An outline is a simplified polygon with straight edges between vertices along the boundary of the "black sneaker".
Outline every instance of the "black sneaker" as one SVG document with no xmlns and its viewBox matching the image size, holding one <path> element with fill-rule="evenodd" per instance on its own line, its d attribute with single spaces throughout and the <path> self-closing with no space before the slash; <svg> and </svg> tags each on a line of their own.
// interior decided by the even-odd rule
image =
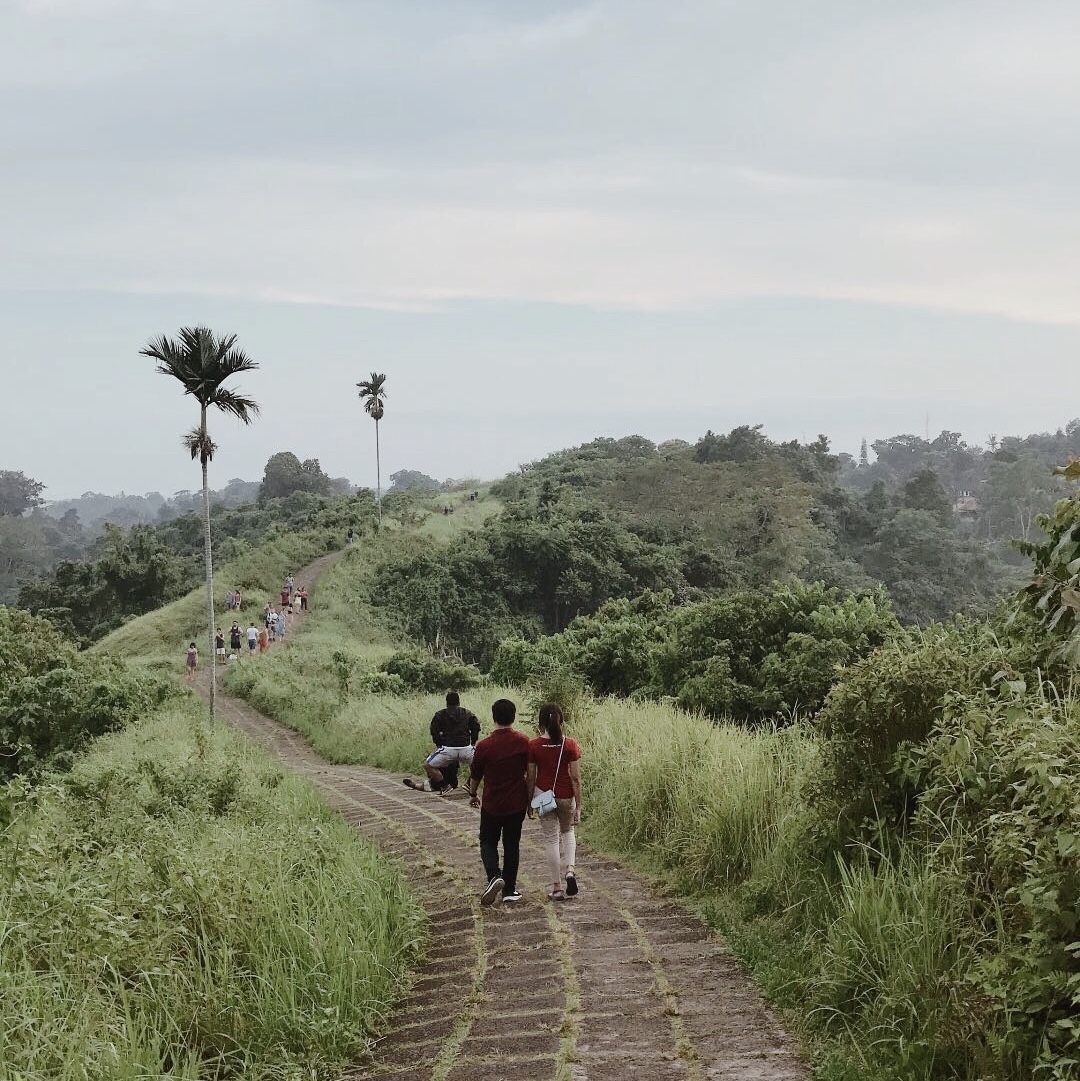
<svg viewBox="0 0 1080 1081">
<path fill-rule="evenodd" d="M 481 895 L 480 901 L 481 905 L 486 907 L 494 904 L 499 897 L 504 887 L 504 880 L 500 877 L 494 877 L 489 883 Z"/>
<path fill-rule="evenodd" d="M 519 902 L 522 898 L 522 894 L 516 889 L 507 893 L 503 893 L 502 899 L 504 903 L 512 904 Z"/>
<path fill-rule="evenodd" d="M 565 884 L 565 892 L 567 896 L 574 896 L 578 894 L 578 887 L 574 872 L 570 872 L 566 875 Z"/>
</svg>

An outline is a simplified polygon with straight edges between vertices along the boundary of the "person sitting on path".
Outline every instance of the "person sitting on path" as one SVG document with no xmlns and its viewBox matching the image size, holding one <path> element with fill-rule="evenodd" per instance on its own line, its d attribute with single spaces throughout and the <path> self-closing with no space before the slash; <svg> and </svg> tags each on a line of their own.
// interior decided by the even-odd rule
<svg viewBox="0 0 1080 1081">
<path fill-rule="evenodd" d="M 576 826 L 581 822 L 582 790 L 580 768 L 581 753 L 576 741 L 564 735 L 562 709 L 555 703 L 546 703 L 539 711 L 538 728 L 540 735 L 530 741 L 527 777 L 527 793 L 529 800 L 529 817 L 537 817 L 531 803 L 536 790 L 554 791 L 555 809 L 540 817 L 540 828 L 548 864 L 550 885 L 549 898 L 557 901 L 578 894 L 575 865 L 576 855 Z"/>
<path fill-rule="evenodd" d="M 526 781 L 529 741 L 525 734 L 512 728 L 517 713 L 515 704 L 506 698 L 492 704 L 492 716 L 496 730 L 476 744 L 471 765 L 468 788 L 471 806 L 480 807 L 479 837 L 481 857 L 488 882 L 480 897 L 481 905 L 488 906 L 499 902 L 513 903 L 522 899 L 516 883 L 520 858 L 520 837 L 528 803 Z M 503 845 L 502 868 L 499 861 L 499 839 Z M 477 794 L 483 784 L 483 801 Z"/>
<path fill-rule="evenodd" d="M 463 763 L 467 765 L 471 763 L 476 742 L 480 734 L 480 724 L 474 713 L 461 705 L 458 692 L 452 691 L 446 694 L 446 708 L 437 711 L 430 722 L 430 733 L 435 750 L 425 758 L 424 768 L 428 780 L 417 782 L 410 778 L 404 778 L 403 783 L 408 787 L 422 791 L 437 791 L 444 795 L 457 788 L 456 776 L 452 779 L 443 774 Z"/>
<path fill-rule="evenodd" d="M 196 675 L 198 659 L 198 652 L 195 642 L 191 642 L 186 652 L 185 666 L 186 665 L 185 677 L 188 682 L 194 681 Z"/>
</svg>

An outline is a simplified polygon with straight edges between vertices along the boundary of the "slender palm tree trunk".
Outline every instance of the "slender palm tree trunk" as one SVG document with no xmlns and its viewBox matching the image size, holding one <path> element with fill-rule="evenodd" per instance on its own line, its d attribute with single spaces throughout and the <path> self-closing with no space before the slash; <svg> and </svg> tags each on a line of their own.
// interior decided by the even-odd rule
<svg viewBox="0 0 1080 1081">
<path fill-rule="evenodd" d="M 207 436 L 207 425 L 206 406 L 201 409 L 201 423 L 200 428 L 204 447 L 200 454 L 202 474 L 204 532 L 204 562 L 207 592 L 207 608 L 209 648 L 207 655 L 210 672 L 210 715 L 211 725 L 215 721 L 216 709 L 216 670 L 217 660 L 215 648 L 215 620 L 213 582 L 213 574 L 208 477 L 208 457 L 204 450 Z"/>
<path fill-rule="evenodd" d="M 376 427 L 376 444 L 377 466 L 377 504 L 378 524 L 381 529 L 381 469 L 379 439 L 379 421 L 376 417 L 375 423 Z"/>
</svg>

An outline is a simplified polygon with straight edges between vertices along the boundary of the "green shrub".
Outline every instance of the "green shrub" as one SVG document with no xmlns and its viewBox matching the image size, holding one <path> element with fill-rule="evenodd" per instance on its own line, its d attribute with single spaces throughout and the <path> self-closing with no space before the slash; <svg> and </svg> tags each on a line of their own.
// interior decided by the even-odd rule
<svg viewBox="0 0 1080 1081">
<path fill-rule="evenodd" d="M 963 870 L 956 878 L 969 898 L 985 944 L 967 979 L 989 1008 L 997 1029 L 1007 1032 L 996 1052 L 1004 1059 L 1022 1063 L 1037 1076 L 1072 1079 L 1080 1062 L 1080 706 L 1071 696 L 1060 697 L 1052 687 L 1021 688 L 1015 685 L 952 700 L 934 736 L 917 758 L 924 785 L 918 822 L 935 840 L 936 852 L 947 851 L 949 861 Z"/>
<path fill-rule="evenodd" d="M 368 695 L 376 694 L 381 695 L 404 695 L 408 689 L 404 681 L 399 675 L 378 670 L 366 672 L 352 679 L 350 689 L 356 693 Z"/>
<path fill-rule="evenodd" d="M 379 665 L 381 671 L 398 678 L 406 689 L 432 693 L 451 690 L 463 690 L 478 686 L 482 679 L 480 672 L 475 667 L 436 657 L 420 649 L 399 651 Z"/>
<path fill-rule="evenodd" d="M 148 673 L 135 674 L 114 658 L 77 653 L 48 622 L 18 610 L 0 607 L 0 780 L 24 773 L 36 774 L 47 768 L 60 769 L 69 766 L 73 756 L 94 737 L 121 728 L 153 710 L 177 692 L 168 683 Z"/>
<path fill-rule="evenodd" d="M 953 700 L 983 689 L 1038 678 L 1035 663 L 1043 654 L 1040 646 L 1027 639 L 1003 637 L 987 624 L 957 618 L 952 624 L 936 624 L 902 633 L 850 668 L 830 691 L 815 723 L 823 738 L 821 768 L 806 789 L 812 812 L 814 848 L 823 856 L 854 843 L 874 843 L 884 825 L 887 836 L 900 837 L 914 813 L 922 782 L 920 772 L 911 768 L 910 752 L 925 743 Z"/>
<path fill-rule="evenodd" d="M 564 636 L 550 636 L 534 641 L 518 636 L 504 638 L 499 642 L 489 674 L 492 682 L 508 686 L 525 686 L 533 677 L 541 674 L 554 666 L 574 667 L 576 656 L 572 653 Z"/>
</svg>

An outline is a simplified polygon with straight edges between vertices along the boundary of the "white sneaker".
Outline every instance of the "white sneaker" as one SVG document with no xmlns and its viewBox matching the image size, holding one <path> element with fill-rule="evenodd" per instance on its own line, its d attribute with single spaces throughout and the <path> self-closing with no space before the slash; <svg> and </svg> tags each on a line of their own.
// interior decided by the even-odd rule
<svg viewBox="0 0 1080 1081">
<path fill-rule="evenodd" d="M 481 905 L 487 907 L 495 903 L 500 896 L 504 886 L 504 880 L 500 877 L 496 877 L 491 880 L 481 895 L 480 901 Z"/>
</svg>

